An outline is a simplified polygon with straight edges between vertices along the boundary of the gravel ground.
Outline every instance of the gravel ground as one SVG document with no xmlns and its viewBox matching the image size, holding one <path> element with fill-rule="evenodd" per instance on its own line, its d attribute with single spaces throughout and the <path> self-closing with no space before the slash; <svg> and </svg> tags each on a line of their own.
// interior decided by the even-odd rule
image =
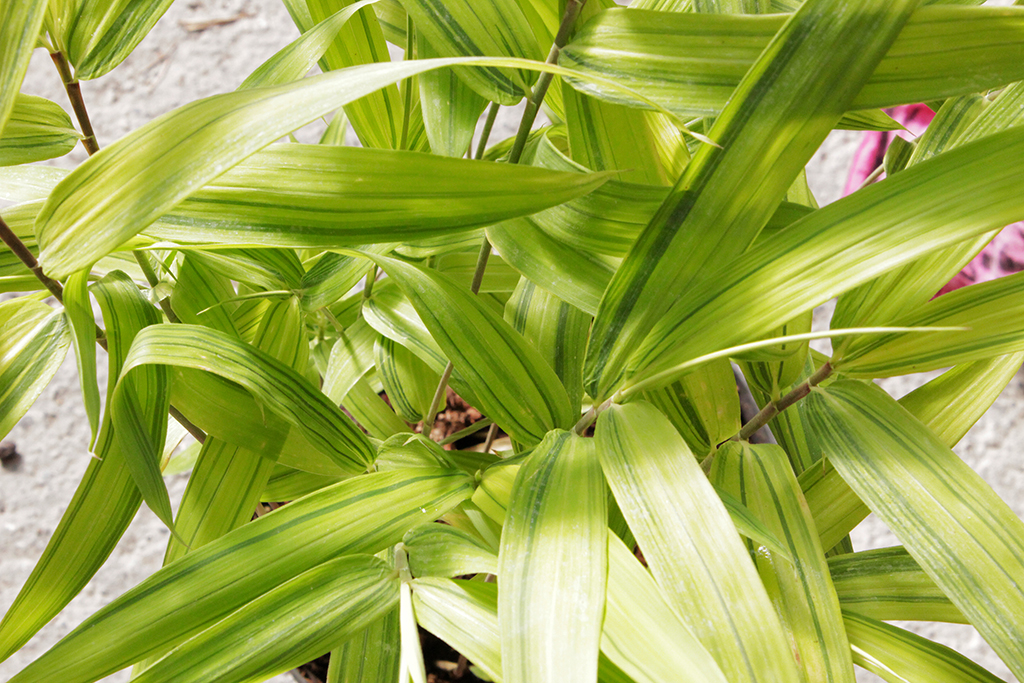
<svg viewBox="0 0 1024 683">
<path fill-rule="evenodd" d="M 282 5 L 278 0 L 178 0 L 128 60 L 100 80 L 82 84 L 100 145 L 107 144 L 172 108 L 198 98 L 234 89 L 252 69 L 298 35 Z M 0 608 L 6 611 L 43 551 L 87 464 L 88 428 L 71 355 L 37 403 L 6 438 L 16 443 L 20 457 L 0 470 Z M 22 650 L 0 665 L 0 682 L 10 678 L 90 614 L 159 568 L 168 533 L 145 506 L 113 555 L 87 588 Z M 1024 382 L 1019 374 L 992 408 L 955 449 L 1018 513 L 1024 516 L 1024 473 L 1016 447 L 1024 432 Z M 809 165 L 810 183 L 821 204 L 837 199 L 859 134 L 837 131 Z M 971 627 L 952 625 L 915 626 L 921 633 L 958 649 L 1008 681 L 1014 678 Z M 37 51 L 23 90 L 55 100 L 70 110 L 54 69 L 44 51 Z M 870 517 L 853 535 L 858 550 L 896 544 L 896 540 L 880 522 Z M 882 386 L 897 397 L 921 383 L 921 377 L 889 379 Z M 184 475 L 167 481 L 173 501 L 180 498 L 186 483 Z M 515 111 L 494 132 L 494 139 L 513 133 Z M 81 162 L 85 153 L 80 148 L 58 163 L 67 167 Z M 200 31 L 196 27 L 212 20 L 224 20 Z M 105 680 L 127 681 L 126 671 Z M 878 680 L 865 674 L 860 681 Z M 314 136 L 315 129 L 300 137 Z"/>
</svg>

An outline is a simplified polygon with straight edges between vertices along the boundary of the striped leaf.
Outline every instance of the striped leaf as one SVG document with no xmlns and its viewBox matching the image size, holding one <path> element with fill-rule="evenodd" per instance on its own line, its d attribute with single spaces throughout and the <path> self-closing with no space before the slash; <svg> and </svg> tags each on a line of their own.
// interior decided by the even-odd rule
<svg viewBox="0 0 1024 683">
<path fill-rule="evenodd" d="M 571 426 L 577 417 L 571 410 L 566 393 L 554 372 L 536 350 L 516 331 L 468 290 L 457 287 L 451 280 L 435 271 L 427 270 L 390 258 L 374 257 L 375 261 L 396 281 L 413 304 L 432 336 L 449 357 L 475 395 L 479 409 L 501 426 L 515 439 L 523 443 L 536 443 L 551 429 Z"/>
<path fill-rule="evenodd" d="M 469 534 L 448 525 L 434 524 L 419 527 L 410 531 L 403 540 L 409 559 L 409 565 L 413 574 L 418 577 L 430 576 L 447 578 L 471 574 L 498 574 L 498 559 L 493 549 Z"/>
<path fill-rule="evenodd" d="M 476 124 L 488 102 L 465 83 L 453 70 L 445 69 L 422 74 L 418 79 L 419 93 L 425 129 L 432 153 L 445 156 L 460 158 L 468 152 L 476 128 Z M 417 33 L 417 58 L 429 58 L 442 56 L 422 37 L 422 33 Z"/>
<path fill-rule="evenodd" d="M 637 683 L 661 683 L 669 680 L 684 683 L 725 683 L 726 679 L 719 666 L 700 642 L 671 609 L 663 593 L 647 571 L 615 534 L 608 534 L 608 566 L 607 600 L 600 648 L 610 659 Z"/>
<path fill-rule="evenodd" d="M 585 351 L 591 318 L 583 312 L 544 290 L 538 288 L 526 278 L 521 278 L 505 308 L 505 319 L 539 351 L 559 378 L 569 397 L 571 410 L 580 413 L 582 397 L 582 374 Z"/>
<path fill-rule="evenodd" d="M 397 681 L 399 673 L 399 660 L 400 652 L 398 626 L 398 609 L 393 609 L 331 652 L 326 683 L 373 683 Z"/>
<path fill-rule="evenodd" d="M 165 565 L 188 552 L 220 537 L 250 520 L 273 470 L 283 444 L 282 440 L 263 450 L 254 452 L 207 435 L 175 516 L 175 529 L 181 540 L 171 537 L 164 559 Z M 264 316 L 254 342 L 256 347 L 296 370 L 306 367 L 308 348 L 302 316 L 296 298 L 271 303 Z"/>
<path fill-rule="evenodd" d="M 159 0 L 155 2 L 126 1 L 97 3 L 75 0 L 66 2 L 54 3 L 54 9 L 47 23 L 48 31 L 57 49 L 64 53 L 74 69 L 76 79 L 88 80 L 97 78 L 107 73 L 122 62 L 148 33 L 170 5 L 172 0 Z"/>
<path fill-rule="evenodd" d="M 897 627 L 859 615 L 844 612 L 844 621 L 854 654 L 854 662 L 892 683 L 949 683 L 958 682 L 997 683 L 1002 680 L 955 651 L 949 648 Z"/>
<path fill-rule="evenodd" d="M 45 388 L 60 366 L 71 344 L 71 332 L 63 312 L 54 310 L 36 298 L 23 297 L 0 303 L 0 326 L 4 331 L 0 344 L 0 437 L 5 436 L 28 410 Z"/>
<path fill-rule="evenodd" d="M 824 554 L 815 526 L 785 452 L 777 445 L 730 442 L 715 456 L 709 478 L 713 483 L 737 496 L 778 537 L 784 539 L 790 559 L 777 560 L 768 552 L 758 550 L 754 555 L 756 564 L 770 595 L 780 612 L 794 645 L 795 654 L 808 680 L 854 682 L 854 673 L 836 591 L 830 580 Z"/>
<path fill-rule="evenodd" d="M 677 615 L 690 627 L 730 681 L 796 681 L 800 678 L 782 627 L 747 552 L 715 491 L 671 423 L 648 403 L 636 402 L 621 406 L 613 405 L 599 416 L 596 435 L 598 451 L 607 480 L 656 580 L 664 591 Z"/>
<path fill-rule="evenodd" d="M 448 0 L 442 4 L 432 0 L 400 0 L 419 32 L 439 55 L 446 57 L 469 55 L 505 56 L 543 61 L 544 56 L 527 19 L 516 0 L 493 0 L 483 3 L 466 0 Z M 535 79 L 531 74 L 494 68 L 480 69 L 459 68 L 454 71 L 483 98 L 505 105 L 516 104 Z"/>
<path fill-rule="evenodd" d="M 976 361 L 1024 350 L 1024 325 L 1021 321 L 1024 310 L 1024 272 L 953 291 L 926 304 L 898 320 L 899 324 L 928 326 L 965 327 L 965 331 L 909 335 L 895 334 L 848 344 L 844 355 L 836 357 L 835 367 L 849 377 L 880 377 L 918 372 Z"/>
<path fill-rule="evenodd" d="M 259 405 L 280 416 L 295 427 L 319 450 L 330 457 L 342 469 L 352 473 L 363 471 L 373 460 L 373 450 L 366 438 L 334 404 L 293 370 L 265 353 L 209 328 L 187 325 L 162 325 L 138 335 L 122 372 L 122 378 L 134 368 L 146 365 L 165 365 L 200 370 L 218 375 L 240 385 L 254 397 Z"/>
<path fill-rule="evenodd" d="M 82 479 L 40 559 L 0 624 L 0 660 L 5 659 L 62 610 L 87 583 L 108 557 L 134 517 L 143 500 L 125 462 L 125 455 L 113 435 L 108 409 L 93 449 L 101 458 L 91 458 Z M 142 296 L 137 286 L 122 273 L 113 273 L 96 283 L 92 289 L 103 313 L 108 345 L 108 377 L 117 377 L 137 333 L 144 327 L 158 321 L 158 312 Z M 37 303 L 23 298 L 3 304 L 0 308 Z M 113 383 L 109 383 L 107 398 L 109 404 Z"/>
<path fill-rule="evenodd" d="M 24 2 L 4 2 L 0 7 L 0 78 L 0 131 L 4 130 L 6 124 L 18 99 L 20 90 L 47 11 L 48 2 L 44 0 L 28 0 Z"/>
<path fill-rule="evenodd" d="M 367 378 L 360 378 L 350 390 L 344 399 L 343 403 L 346 410 L 351 414 L 353 418 L 371 437 L 378 439 L 386 439 L 392 436 L 408 432 L 410 427 L 400 418 L 371 385 Z"/>
<path fill-rule="evenodd" d="M 676 299 L 703 278 L 698 276 L 711 260 L 728 263 L 752 243 L 811 156 L 842 115 L 894 39 L 916 4 L 915 0 L 892 2 L 869 0 L 854 4 L 841 0 L 810 0 L 786 21 L 735 90 L 708 135 L 720 146 L 702 145 L 626 257 L 605 292 L 593 326 L 586 368 L 586 389 L 596 402 L 604 400 L 621 384 L 629 356 Z M 852 31 L 865 39 L 851 42 L 845 38 Z M 804 123 L 793 127 L 793 119 Z"/>
<path fill-rule="evenodd" d="M 60 106 L 44 98 L 20 94 L 15 99 L 14 106 L 6 123 L 0 131 L 0 166 L 23 164 L 62 156 L 72 150 L 80 138 L 67 114 Z"/>
<path fill-rule="evenodd" d="M 844 610 L 878 620 L 911 620 L 967 623 L 965 618 L 904 548 L 898 546 L 829 557 L 828 567 L 838 596 Z"/>
<path fill-rule="evenodd" d="M 409 583 L 403 582 L 400 586 L 399 631 L 401 650 L 399 680 L 403 683 L 407 681 L 411 683 L 427 683 L 422 643 L 419 635 L 418 626 L 412 601 L 412 590 Z"/>
<path fill-rule="evenodd" d="M 836 469 L 870 508 L 891 528 L 909 552 L 1018 676 L 1024 671 L 1024 599 L 1017 587 L 1024 579 L 1024 524 L 982 479 L 920 423 L 877 387 L 854 381 L 838 381 L 826 389 L 814 391 L 807 399 L 810 424 Z"/>
<path fill-rule="evenodd" d="M 237 307 L 231 301 L 235 296 L 235 290 L 230 279 L 212 269 L 200 258 L 186 252 L 178 268 L 176 276 L 176 285 L 172 291 L 170 302 L 172 308 L 181 322 L 210 327 L 230 335 L 239 334 L 231 315 Z"/>
<path fill-rule="evenodd" d="M 421 625 L 463 654 L 496 683 L 502 683 L 502 664 L 498 623 L 498 593 L 496 584 L 471 581 L 434 578 L 423 578 L 412 581 L 414 606 Z M 629 683 L 630 679 L 602 653 L 599 660 L 597 680 L 601 683 Z"/>
<path fill-rule="evenodd" d="M 324 394 L 334 403 L 341 403 L 352 388 L 374 365 L 374 346 L 378 333 L 361 318 L 355 324 L 340 332 L 337 340 L 333 345 L 321 389 Z"/>
<path fill-rule="evenodd" d="M 448 158 L 411 152 L 335 146 L 283 144 L 261 151 L 212 182 L 148 228 L 146 234 L 161 239 L 192 243 L 253 244 L 264 246 L 324 248 L 442 236 L 539 211 L 590 192 L 605 181 L 606 175 L 557 172 L 526 166 Z"/>
<path fill-rule="evenodd" d="M 583 27 L 561 52 L 558 63 L 580 73 L 598 74 L 641 93 L 678 114 L 689 116 L 719 115 L 742 79 L 789 17 L 784 16 L 705 15 L 687 12 L 640 11 L 633 8 L 607 10 Z M 1024 78 L 1019 42 L 1024 34 L 1024 11 L 1015 8 L 935 6 L 917 9 L 847 107 L 856 110 L 929 101 L 996 88 Z M 608 101 L 627 103 L 599 82 L 585 84 L 570 80 L 574 86 Z"/>
<path fill-rule="evenodd" d="M 409 350 L 393 341 L 378 334 L 374 347 L 374 355 L 378 376 L 391 405 L 397 414 L 407 421 L 413 423 L 433 419 L 428 413 L 440 376 Z"/>
<path fill-rule="evenodd" d="M 164 653 L 255 599 L 305 571 L 342 554 L 378 551 L 399 541 L 409 528 L 431 521 L 466 498 L 472 489 L 465 475 L 423 468 L 414 471 L 370 474 L 336 484 L 268 514 L 187 555 L 159 571 L 93 615 L 57 645 L 12 679 L 19 682 L 50 680 L 55 674 L 72 683 L 91 682 L 145 657 Z"/>
<path fill-rule="evenodd" d="M 351 555 L 329 561 L 310 569 L 261 596 L 189 639 L 133 678 L 140 683 L 196 683 L 213 680 L 262 681 L 316 658 L 336 643 L 356 634 L 385 615 L 397 604 L 399 581 L 387 564 L 370 555 Z"/>
<path fill-rule="evenodd" d="M 96 366 L 96 324 L 88 291 L 88 271 L 80 271 L 69 277 L 64 287 L 63 301 L 68 320 L 72 328 L 78 373 L 83 395 L 83 402 L 90 428 L 91 436 L 89 444 L 90 448 L 94 446 L 99 427 L 101 407 Z"/>
<path fill-rule="evenodd" d="M 396 84 L 390 82 L 381 90 L 345 105 L 345 112 L 364 147 L 396 149 L 400 142 L 404 111 L 402 97 Z M 354 65 L 391 62 L 381 28 L 376 18 L 373 8 L 365 8 L 342 28 L 320 62 L 323 71 L 340 70 Z M 303 31 L 309 30 L 318 22 L 322 22 L 339 10 L 357 4 L 350 0 L 288 0 L 286 4 L 297 26 Z"/>
<path fill-rule="evenodd" d="M 928 160 L 810 214 L 720 270 L 708 274 L 707 282 L 673 305 L 630 360 L 631 384 L 685 358 L 694 358 L 711 349 L 730 346 L 734 340 L 749 340 L 776 328 L 780 320 L 788 320 L 838 294 L 927 253 L 1024 217 L 1016 197 L 1024 188 L 1024 181 L 1017 187 L 1019 155 L 1024 148 L 1024 130 L 1013 129 L 979 140 Z M 740 304 L 754 296 L 761 302 L 757 311 L 749 311 Z"/>
<path fill-rule="evenodd" d="M 329 48 L 344 25 L 358 11 L 376 0 L 363 0 L 340 9 L 310 28 L 306 29 L 300 37 L 276 53 L 248 76 L 238 90 L 282 84 L 297 80 L 306 75 Z"/>
<path fill-rule="evenodd" d="M 558 429 L 547 434 L 518 472 L 512 491 L 501 539 L 497 572 L 501 582 L 498 605 L 504 680 L 509 683 L 594 681 L 597 671 L 607 571 L 607 494 L 593 440 Z"/>
<path fill-rule="evenodd" d="M 928 426 L 941 442 L 950 447 L 955 445 L 990 407 L 1016 374 L 1024 360 L 1024 353 L 1015 353 L 983 361 L 979 361 L 958 366 L 923 385 L 901 398 L 898 402 L 919 420 Z"/>
<path fill-rule="evenodd" d="M 70 172 L 65 169 L 39 165 L 28 165 L 15 167 L 0 167 L 0 199 L 15 203 L 29 202 L 45 199 L 57 184 L 61 180 Z"/>
</svg>

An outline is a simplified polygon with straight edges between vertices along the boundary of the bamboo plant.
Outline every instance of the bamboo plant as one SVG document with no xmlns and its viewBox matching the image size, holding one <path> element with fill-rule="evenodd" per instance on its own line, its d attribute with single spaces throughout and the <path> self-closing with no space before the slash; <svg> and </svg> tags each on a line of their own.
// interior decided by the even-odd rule
<svg viewBox="0 0 1024 683">
<path fill-rule="evenodd" d="M 1024 523 L 951 449 L 1012 378 L 1024 359 L 1024 273 L 933 297 L 1005 225 L 1024 216 L 1024 8 L 990 8 L 969 0 L 634 0 L 627 8 L 602 0 L 283 0 L 302 35 L 250 74 L 238 90 L 189 103 L 100 148 L 78 82 L 103 77 L 137 46 L 171 1 L 0 0 L 0 234 L 0 291 L 23 293 L 0 304 L 0 436 L 22 417 L 73 347 L 92 436 L 80 449 L 95 455 L 33 573 L 0 622 L 0 661 L 20 649 L 90 581 L 144 503 L 172 530 L 163 568 L 97 612 L 11 681 L 88 683 L 130 666 L 136 682 L 259 682 L 330 651 L 329 683 L 426 681 L 418 627 L 455 647 L 480 678 L 507 683 L 713 682 L 853 683 L 855 664 L 893 681 L 996 681 L 996 676 L 954 651 L 885 622 L 913 620 L 970 623 L 1020 679 L 1024 679 Z M 898 129 L 882 108 L 922 101 L 938 111 L 926 134 L 886 155 L 884 179 L 820 209 L 808 188 L 803 167 L 833 129 Z M 74 109 L 18 93 L 32 50 L 49 50 Z M 486 418 L 449 439 L 432 429 L 450 388 Z M 848 535 L 871 512 L 891 527 L 901 546 L 858 552 Z M 950 369 L 897 402 L 870 380 L 941 368 Z M 489 135 L 499 109 L 526 102 L 517 134 L 503 141 Z M 81 140 L 90 157 L 71 172 L 34 163 L 66 153 Z M 742 421 L 733 366 L 739 367 L 761 410 Z M 190 481 L 175 516 L 162 477 L 190 469 Z M 319 144 L 299 144 L 289 134 L 320 117 L 329 123 Z M 837 298 L 830 330 L 811 331 L 812 309 Z M 101 392 L 97 347 L 105 350 L 110 378 Z M 832 337 L 830 357 L 808 347 L 818 337 Z M 774 443 L 750 440 L 766 427 Z M 360 145 L 343 145 L 349 126 Z"/>
</svg>

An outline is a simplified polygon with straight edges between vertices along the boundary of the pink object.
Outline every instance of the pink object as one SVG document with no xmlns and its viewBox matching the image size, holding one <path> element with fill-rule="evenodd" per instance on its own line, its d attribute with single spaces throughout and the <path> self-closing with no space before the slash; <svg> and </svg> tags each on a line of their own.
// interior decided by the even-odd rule
<svg viewBox="0 0 1024 683">
<path fill-rule="evenodd" d="M 858 190 L 867 178 L 883 161 L 885 153 L 895 134 L 911 140 L 923 133 L 934 116 L 934 111 L 922 104 L 900 106 L 885 111 L 909 130 L 905 131 L 867 131 L 855 154 L 844 190 L 844 196 Z M 937 296 L 971 284 L 988 281 L 999 277 L 1024 270 L 1024 221 L 1006 227 L 959 273 L 938 292 Z"/>
</svg>

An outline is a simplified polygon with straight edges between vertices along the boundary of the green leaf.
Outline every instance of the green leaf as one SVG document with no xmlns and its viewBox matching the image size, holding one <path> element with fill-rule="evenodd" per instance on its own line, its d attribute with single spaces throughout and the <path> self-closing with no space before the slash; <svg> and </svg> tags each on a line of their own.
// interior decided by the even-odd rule
<svg viewBox="0 0 1024 683">
<path fill-rule="evenodd" d="M 536 443 L 552 428 L 572 426 L 577 417 L 571 410 L 566 393 L 554 372 L 535 349 L 507 323 L 469 291 L 459 288 L 449 279 L 435 271 L 427 270 L 390 258 L 374 257 L 379 266 L 395 279 L 413 304 L 432 336 L 451 359 L 465 381 L 473 390 L 480 410 L 493 419 L 515 439 L 523 443 Z"/>
<path fill-rule="evenodd" d="M 438 524 L 422 525 L 410 531 L 402 541 L 408 553 L 410 569 L 415 576 L 453 577 L 471 574 L 498 574 L 498 557 L 493 549 L 469 534 L 448 525 Z"/>
<path fill-rule="evenodd" d="M 356 634 L 389 612 L 397 604 L 399 581 L 387 564 L 370 555 L 352 555 L 325 562 L 293 578 L 232 613 L 182 644 L 133 678 L 140 683 L 197 683 L 214 680 L 261 681 L 305 663 L 319 656 L 334 644 Z"/>
<path fill-rule="evenodd" d="M 363 471 L 373 460 L 373 449 L 367 440 L 337 406 L 293 370 L 271 356 L 222 333 L 204 327 L 183 325 L 162 325 L 140 333 L 122 372 L 122 378 L 135 367 L 154 364 L 196 369 L 216 374 L 240 385 L 253 395 L 259 405 L 282 417 L 295 427 L 308 441 L 345 471 L 356 473 Z"/>
<path fill-rule="evenodd" d="M 598 452 L 608 481 L 654 575 L 677 615 L 690 627 L 719 664 L 728 681 L 796 681 L 800 678 L 782 627 L 741 540 L 713 488 L 671 423 L 648 403 L 636 402 L 624 406 L 612 405 L 598 419 L 596 436 Z"/>
<path fill-rule="evenodd" d="M 448 158 L 414 152 L 317 145 L 281 144 L 258 153 L 213 181 L 145 230 L 154 238 L 192 243 L 249 244 L 264 246 L 328 248 L 447 235 L 545 209 L 588 193 L 606 180 L 606 175 L 557 172 L 526 166 Z"/>
<path fill-rule="evenodd" d="M 664 594 L 646 570 L 617 536 L 608 533 L 608 562 L 607 601 L 601 643 L 602 652 L 637 683 L 661 683 L 669 680 L 684 683 L 725 683 L 726 679 L 719 666 L 689 628 L 672 611 Z"/>
<path fill-rule="evenodd" d="M 418 624 L 414 610 L 412 599 L 412 591 L 409 583 L 403 582 L 400 587 L 399 628 L 401 651 L 399 680 L 404 682 L 408 680 L 412 683 L 427 683 L 423 653 L 423 648 L 418 630 Z"/>
<path fill-rule="evenodd" d="M 1024 580 L 1024 524 L 981 478 L 926 428 L 877 387 L 846 379 L 814 391 L 806 399 L 811 426 L 836 469 L 864 501 L 891 528 L 909 552 L 1017 675 L 1024 673 L 1024 598 L 1017 588 Z"/>
<path fill-rule="evenodd" d="M 936 621 L 956 623 L 967 623 L 965 618 L 915 560 L 900 546 L 840 555 L 830 558 L 828 564 L 834 586 L 844 610 L 879 620 L 895 620 Z"/>
<path fill-rule="evenodd" d="M 941 442 L 950 447 L 954 446 L 989 408 L 1014 377 L 1024 361 L 1024 353 L 1019 352 L 986 360 L 957 366 L 901 398 L 898 402 L 919 420 L 928 426 Z"/>
<path fill-rule="evenodd" d="M 0 437 L 5 436 L 28 410 L 45 388 L 62 363 L 72 340 L 66 319 L 61 311 L 56 311 L 34 298 L 23 297 L 3 302 L 0 306 L 0 326 L 4 331 L 0 344 Z"/>
<path fill-rule="evenodd" d="M 0 167 L 0 199 L 15 203 L 29 202 L 46 198 L 60 180 L 67 176 L 69 170 L 39 165 L 27 165 L 14 167 Z"/>
<path fill-rule="evenodd" d="M 427 415 L 440 378 L 438 374 L 409 350 L 394 341 L 378 335 L 374 345 L 374 354 L 377 373 L 391 405 L 396 413 L 408 422 L 414 423 L 433 418 Z"/>
<path fill-rule="evenodd" d="M 345 407 L 359 425 L 372 437 L 379 439 L 386 439 L 395 435 L 408 432 L 409 427 L 378 394 L 366 378 L 360 378 L 350 390 L 343 401 Z"/>
<path fill-rule="evenodd" d="M 0 166 L 23 164 L 62 156 L 72 150 L 80 138 L 69 117 L 60 106 L 44 98 L 20 94 L 15 99 L 14 106 L 6 123 L 0 130 Z"/>
<path fill-rule="evenodd" d="M 460 158 L 468 152 L 476 128 L 476 124 L 488 102 L 467 85 L 451 68 L 423 73 L 418 78 L 420 102 L 423 114 L 423 121 L 432 153 L 445 156 Z M 440 56 L 418 31 L 417 36 L 417 58 L 430 58 Z"/>
<path fill-rule="evenodd" d="M 687 12 L 639 11 L 633 8 L 607 10 L 583 27 L 559 54 L 559 64 L 583 73 L 598 74 L 641 93 L 678 114 L 688 116 L 718 115 L 755 61 L 786 22 L 788 16 L 705 15 Z M 996 88 L 1024 78 L 1019 45 L 1024 32 L 1024 12 L 1017 8 L 937 6 L 917 9 L 847 108 L 857 110 L 934 100 Z M 574 87 L 609 101 L 627 103 L 601 83 L 582 83 L 570 79 Z"/>
<path fill-rule="evenodd" d="M 970 362 L 1024 350 L 1024 325 L 1020 322 L 1024 309 L 1024 274 L 1015 274 L 954 291 L 931 301 L 899 319 L 896 323 L 911 326 L 939 326 L 968 328 L 961 332 L 941 332 L 922 334 L 892 334 L 848 343 L 842 355 L 837 354 L 833 362 L 837 370 L 850 377 L 880 377 L 918 372 Z"/>
<path fill-rule="evenodd" d="M 283 84 L 300 79 L 316 64 L 335 40 L 337 35 L 346 22 L 361 8 L 378 0 L 362 0 L 341 9 L 307 30 L 297 39 L 276 53 L 248 76 L 238 89 L 242 90 L 252 88 Z"/>
<path fill-rule="evenodd" d="M 701 146 L 663 204 L 634 244 L 606 290 L 592 328 L 586 368 L 586 389 L 596 402 L 604 401 L 622 381 L 630 355 L 662 316 L 683 293 L 700 282 L 711 258 L 726 263 L 742 253 L 755 239 L 813 153 L 846 110 L 917 4 L 914 0 L 887 2 L 880 0 L 852 6 L 842 0 L 808 1 L 786 21 L 738 86 L 708 134 L 719 146 Z M 848 41 L 850 32 L 864 35 L 864 40 Z"/>
<path fill-rule="evenodd" d="M 738 432 L 741 426 L 739 398 L 736 388 L 736 380 L 730 362 L 725 358 L 698 367 L 669 386 L 644 393 L 645 398 L 670 419 L 696 456 L 705 457 L 722 442 Z"/>
<path fill-rule="evenodd" d="M 779 324 L 849 289 L 927 253 L 1024 217 L 1017 197 L 1024 187 L 1018 165 L 1024 146 L 1024 130 L 1014 129 L 979 140 L 928 160 L 818 210 L 771 237 L 735 261 L 707 275 L 707 280 L 672 307 L 630 359 L 630 385 L 682 360 L 767 333 Z M 754 295 L 761 303 L 756 312 L 743 307 Z"/>
<path fill-rule="evenodd" d="M 81 481 L 40 559 L 0 624 L 0 660 L 5 659 L 62 610 L 87 583 L 107 558 L 137 512 L 142 499 L 125 463 L 125 456 L 112 432 L 108 409 L 95 443 L 95 451 L 101 458 L 91 458 Z M 142 328 L 157 321 L 159 313 L 144 299 L 132 281 L 121 273 L 115 272 L 102 279 L 92 287 L 103 314 L 107 333 L 108 377 L 117 377 L 134 338 Z M 0 305 L 1 311 L 39 303 L 23 298 Z M 113 385 L 109 383 L 107 399 L 108 406 Z"/>
<path fill-rule="evenodd" d="M 171 307 L 181 322 L 210 327 L 230 335 L 239 335 L 231 315 L 236 307 L 231 301 L 235 296 L 235 291 L 230 278 L 210 268 L 203 259 L 187 252 L 181 261 L 176 274 L 176 282 L 170 298 Z"/>
<path fill-rule="evenodd" d="M 397 681 L 399 674 L 400 654 L 398 609 L 393 609 L 331 652 L 326 683 L 375 683 Z"/>
<path fill-rule="evenodd" d="M 4 2 L 0 9 L 0 80 L 0 132 L 4 129 L 19 97 L 19 92 L 27 70 L 32 52 L 36 46 L 42 25 L 47 12 L 48 1 L 43 0 Z"/>
<path fill-rule="evenodd" d="M 591 318 L 583 312 L 535 285 L 525 278 L 521 278 L 505 308 L 505 319 L 538 350 L 559 378 L 569 397 L 571 409 L 577 413 L 581 411 L 583 362 Z"/>
<path fill-rule="evenodd" d="M 355 324 L 340 332 L 337 340 L 332 347 L 327 369 L 324 375 L 321 391 L 334 403 L 340 404 L 352 388 L 374 365 L 374 347 L 377 336 L 376 331 L 361 318 Z"/>
<path fill-rule="evenodd" d="M 1002 680 L 955 651 L 949 648 L 897 627 L 859 615 L 844 612 L 844 621 L 854 654 L 855 663 L 893 683 L 949 683 L 958 682 L 997 683 Z"/>
<path fill-rule="evenodd" d="M 64 11 L 56 14 L 55 31 L 50 31 L 58 47 L 63 51 L 74 68 L 76 79 L 93 79 L 104 75 L 122 62 L 129 55 L 148 33 L 170 5 L 172 0 L 124 0 L 117 2 L 74 2 L 58 3 Z"/>
<path fill-rule="evenodd" d="M 501 540 L 497 569 L 501 582 L 498 605 L 504 680 L 512 683 L 538 681 L 592 681 L 596 678 L 607 572 L 607 493 L 593 441 L 558 429 L 548 433 L 519 470 L 512 492 Z"/>
<path fill-rule="evenodd" d="M 785 452 L 778 445 L 729 442 L 715 457 L 709 477 L 712 483 L 733 493 L 778 537 L 785 539 L 785 547 L 791 559 L 777 559 L 770 553 L 759 549 L 753 554 L 764 583 L 781 614 L 793 643 L 795 654 L 809 681 L 854 681 L 854 672 L 835 587 L 830 580 L 824 554 L 815 526 Z"/>
<path fill-rule="evenodd" d="M 49 680 L 57 674 L 69 683 L 91 682 L 145 657 L 163 653 L 288 580 L 328 560 L 346 553 L 376 552 L 399 541 L 408 529 L 432 520 L 465 499 L 471 491 L 471 483 L 464 475 L 422 468 L 414 471 L 370 474 L 347 480 L 294 502 L 256 520 L 168 565 L 90 617 L 77 629 L 11 680 L 20 683 Z"/>
<path fill-rule="evenodd" d="M 88 293 L 88 271 L 80 271 L 69 277 L 64 286 L 63 302 L 73 333 L 79 379 L 82 388 L 83 402 L 91 432 L 89 447 L 94 447 L 99 426 L 101 408 L 96 366 L 96 342 L 97 328 Z"/>
<path fill-rule="evenodd" d="M 448 57 L 467 55 L 485 55 L 515 57 L 542 61 L 544 56 L 527 19 L 516 0 L 493 0 L 483 3 L 466 0 L 449 0 L 442 5 L 428 0 L 400 0 L 417 30 L 438 54 Z M 459 68 L 454 71 L 482 97 L 503 105 L 512 105 L 518 102 L 534 80 L 533 74 L 493 68 L 481 69 Z"/>
</svg>

